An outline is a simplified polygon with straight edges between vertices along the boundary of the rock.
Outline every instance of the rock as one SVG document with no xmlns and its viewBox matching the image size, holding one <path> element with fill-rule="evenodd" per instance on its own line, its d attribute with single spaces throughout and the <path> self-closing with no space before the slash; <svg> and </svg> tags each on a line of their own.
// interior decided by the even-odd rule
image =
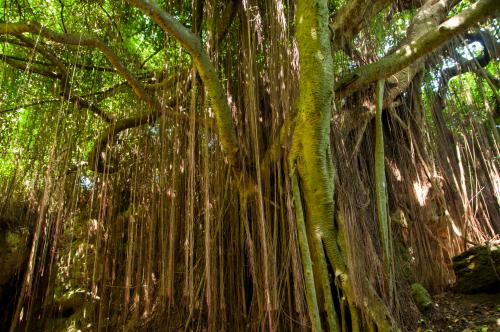
<svg viewBox="0 0 500 332">
<path fill-rule="evenodd" d="M 36 217 L 32 209 L 26 201 L 22 200 L 9 202 L 0 210 L 0 287 L 7 284 L 19 271 L 25 261 L 27 261 L 29 254 L 29 239 L 31 235 L 31 227 Z M 0 311 L 2 309 L 0 304 Z"/>
<path fill-rule="evenodd" d="M 26 242 L 27 237 L 29 236 L 28 232 L 22 229 L 16 230 L 2 229 L 0 232 L 0 286 L 6 284 L 19 270 L 28 255 L 28 248 Z"/>
<path fill-rule="evenodd" d="M 429 310 L 430 309 L 432 304 L 432 300 L 430 295 L 426 289 L 419 283 L 415 283 L 411 285 L 411 290 L 414 301 L 418 308 L 422 313 Z"/>
<path fill-rule="evenodd" d="M 477 246 L 472 248 L 453 258 L 453 266 L 456 278 L 455 290 L 462 293 L 469 294 L 483 292 L 500 292 L 500 241 L 496 241 L 483 246 Z"/>
</svg>

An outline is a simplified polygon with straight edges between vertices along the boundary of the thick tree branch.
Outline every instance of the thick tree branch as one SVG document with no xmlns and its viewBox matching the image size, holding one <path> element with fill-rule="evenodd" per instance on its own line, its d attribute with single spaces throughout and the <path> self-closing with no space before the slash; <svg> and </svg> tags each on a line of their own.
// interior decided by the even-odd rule
<svg viewBox="0 0 500 332">
<path fill-rule="evenodd" d="M 456 40 L 451 40 L 444 46 L 440 48 L 439 52 L 441 56 L 453 58 L 457 63 L 455 66 L 442 69 L 442 58 L 438 56 L 430 58 L 426 65 L 441 70 L 437 93 L 433 105 L 434 110 L 441 111 L 445 106 L 445 99 L 448 89 L 448 83 L 451 78 L 469 72 L 474 72 L 483 77 L 488 83 L 492 89 L 495 98 L 499 98 L 495 92 L 500 80 L 483 69 L 490 63 L 491 59 L 496 59 L 496 47 L 487 47 L 493 37 L 488 32 L 482 31 L 468 34 L 463 38 L 469 42 L 474 41 L 480 42 L 483 46 L 484 50 L 482 54 L 472 59 L 463 58 L 458 52 L 451 50 L 462 45 L 456 43 Z M 366 112 L 353 112 L 348 109 L 344 109 L 339 113 L 340 125 L 343 131 L 347 132 L 366 124 L 374 118 L 375 114 L 373 104 L 367 102 L 368 106 Z M 393 99 L 399 94 L 391 92 L 387 92 L 384 98 L 384 109 L 387 109 L 404 128 L 405 124 L 398 120 L 398 116 L 394 111 L 394 104 Z M 391 90 L 400 90 L 399 85 Z M 408 84 L 406 87 L 404 91 L 408 91 Z M 412 82 L 416 82 L 413 78 Z"/>
<path fill-rule="evenodd" d="M 112 118 L 108 114 L 92 103 L 87 101 L 83 97 L 75 95 L 71 93 L 71 85 L 67 67 L 59 58 L 48 49 L 45 46 L 41 41 L 37 43 L 32 40 L 21 35 L 18 35 L 17 38 L 28 47 L 30 47 L 50 61 L 59 71 L 59 77 L 61 88 L 60 92 L 67 102 L 72 102 L 77 107 L 81 109 L 87 109 L 102 118 L 105 122 L 112 123 Z"/>
<path fill-rule="evenodd" d="M 10 112 L 14 112 L 23 109 L 27 107 L 35 106 L 50 103 L 56 103 L 60 102 L 60 99 L 49 99 L 47 100 L 42 100 L 28 103 L 0 110 L 0 114 L 8 113 Z"/>
<path fill-rule="evenodd" d="M 19 35 L 27 32 L 40 35 L 55 42 L 68 45 L 78 45 L 94 47 L 100 50 L 106 57 L 111 64 L 116 70 L 130 85 L 138 97 L 144 101 L 157 112 L 162 112 L 162 108 L 159 102 L 148 94 L 131 72 L 128 71 L 118 58 L 105 43 L 100 40 L 95 38 L 91 38 L 81 35 L 63 34 L 46 29 L 36 22 L 29 23 L 0 23 L 0 35 L 5 34 Z"/>
<path fill-rule="evenodd" d="M 1 60 L 15 68 L 24 71 L 35 73 L 46 77 L 60 80 L 64 80 L 64 75 L 59 73 L 54 72 L 45 70 L 32 65 L 30 66 L 25 63 L 21 63 L 16 60 L 13 60 L 8 57 L 0 57 Z M 89 109 L 93 113 L 99 116 L 108 123 L 112 121 L 111 117 L 106 113 L 102 110 L 93 104 L 88 102 L 84 98 L 68 93 L 64 93 L 65 100 L 69 102 L 74 102 L 76 106 L 82 109 Z M 15 108 L 6 110 L 2 110 L 1 113 L 5 113 L 10 111 L 19 109 L 19 107 Z M 31 105 L 26 106 L 33 106 L 37 104 Z"/>
<path fill-rule="evenodd" d="M 432 0 L 426 0 L 421 6 L 411 21 L 410 25 L 407 29 L 406 38 L 402 45 L 408 44 L 408 41 L 416 40 L 426 34 L 430 27 L 437 26 L 445 21 L 451 8 L 459 1 L 455 0 L 442 0 L 438 1 Z M 389 107 L 397 96 L 407 89 L 414 80 L 415 76 L 424 69 L 426 60 L 430 55 L 425 55 L 414 61 L 407 67 L 391 76 L 387 81 L 388 88 L 386 91 L 384 99 L 384 108 Z"/>
<path fill-rule="evenodd" d="M 0 57 L 4 57 L 13 60 L 25 63 L 29 63 L 46 67 L 53 67 L 55 66 L 51 63 L 48 63 L 48 62 L 31 59 L 29 59 L 17 56 L 4 54 L 0 53 Z"/>
<path fill-rule="evenodd" d="M 117 71 L 113 67 L 93 65 L 94 64 L 73 63 L 69 63 L 62 61 L 63 64 L 67 66 L 73 66 L 85 70 L 94 71 L 107 72 L 111 72 L 115 73 Z M 0 42 L 4 42 L 8 43 L 12 45 L 16 45 L 32 49 L 32 46 L 26 44 L 19 39 L 20 35 L 17 35 L 17 38 L 10 38 L 0 35 Z M 46 66 L 55 66 L 52 64 L 47 62 L 41 61 L 32 61 L 25 58 L 10 56 L 17 59 L 16 60 L 35 63 Z"/>
<path fill-rule="evenodd" d="M 44 69 L 34 65 L 30 65 L 27 63 L 21 62 L 8 56 L 5 56 L 0 54 L 0 60 L 15 68 L 20 70 L 34 73 L 50 78 L 57 79 L 61 79 L 61 75 L 58 73 Z"/>
<path fill-rule="evenodd" d="M 237 164 L 237 157 L 238 147 L 235 130 L 226 95 L 220 82 L 217 73 L 208 56 L 204 50 L 198 37 L 187 29 L 170 15 L 165 12 L 155 3 L 142 0 L 128 0 L 128 2 L 140 9 L 165 31 L 170 34 L 190 53 L 194 64 L 204 84 L 214 110 L 219 137 L 225 153 L 230 164 Z"/>
<path fill-rule="evenodd" d="M 81 109 L 87 109 L 100 117 L 106 122 L 111 123 L 113 119 L 109 115 L 99 108 L 93 104 L 89 102 L 80 96 L 73 95 L 71 96 L 65 97 L 65 101 L 74 103 L 75 106 Z M 36 106 L 49 103 L 60 103 L 62 99 L 51 99 L 47 100 L 43 100 L 24 104 L 5 109 L 0 109 L 0 114 L 12 112 L 20 110 L 24 108 L 29 107 Z"/>
<path fill-rule="evenodd" d="M 71 66 L 85 70 L 93 71 L 108 72 L 116 72 L 114 68 L 110 67 L 96 66 L 90 64 L 72 63 L 70 64 L 66 62 L 62 62 L 66 66 L 70 65 Z M 3 54 L 0 56 L 3 56 L 11 58 L 11 59 L 23 62 L 28 62 L 48 67 L 54 67 L 54 64 L 43 61 L 36 60 L 32 60 L 25 58 L 17 56 L 11 55 L 7 55 Z M 18 43 L 18 45 L 22 45 L 22 43 Z"/>
<path fill-rule="evenodd" d="M 93 103 L 89 102 L 82 97 L 75 95 L 68 94 L 64 95 L 66 101 L 71 102 L 73 102 L 78 108 L 83 109 L 87 109 L 91 111 L 93 113 L 101 117 L 105 122 L 109 123 L 113 122 L 113 118 L 108 114 L 104 111 L 95 105 Z"/>
<path fill-rule="evenodd" d="M 103 132 L 99 136 L 93 146 L 88 159 L 89 166 L 93 171 L 112 173 L 116 171 L 115 165 L 107 164 L 105 163 L 106 147 L 111 139 L 120 132 L 141 125 L 149 123 L 151 124 L 155 122 L 158 117 L 161 113 L 157 112 L 154 112 L 119 120 L 112 124 Z"/>
<path fill-rule="evenodd" d="M 387 78 L 403 69 L 419 58 L 431 52 L 448 40 L 458 34 L 463 32 L 472 25 L 485 18 L 496 13 L 500 7 L 500 3 L 496 0 L 480 0 L 461 13 L 449 19 L 427 33 L 415 40 L 410 40 L 393 53 L 374 63 L 359 68 L 336 83 L 334 87 L 338 98 L 344 97 L 363 87 L 380 79 Z"/>
</svg>

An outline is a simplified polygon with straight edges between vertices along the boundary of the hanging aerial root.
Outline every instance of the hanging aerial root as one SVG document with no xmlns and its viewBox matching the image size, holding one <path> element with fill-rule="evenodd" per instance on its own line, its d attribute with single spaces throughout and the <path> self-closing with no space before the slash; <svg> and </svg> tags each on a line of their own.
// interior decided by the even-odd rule
<svg viewBox="0 0 500 332">
<path fill-rule="evenodd" d="M 387 196 L 385 170 L 385 158 L 382 117 L 384 94 L 384 79 L 377 82 L 376 97 L 376 115 L 375 130 L 376 134 L 374 159 L 375 175 L 376 189 L 375 187 L 379 233 L 383 254 L 385 275 L 387 279 L 386 286 L 386 293 L 391 304 L 393 303 L 394 281 L 392 243 L 391 228 L 389 221 L 387 207 Z"/>
<path fill-rule="evenodd" d="M 294 168 L 292 168 L 290 176 L 292 181 L 292 187 L 296 220 L 297 226 L 298 237 L 302 259 L 303 274 L 305 280 L 306 298 L 313 331 L 321 331 L 321 320 L 319 314 L 318 305 L 314 280 L 312 261 L 308 242 L 301 196 L 298 181 L 298 177 Z"/>
</svg>

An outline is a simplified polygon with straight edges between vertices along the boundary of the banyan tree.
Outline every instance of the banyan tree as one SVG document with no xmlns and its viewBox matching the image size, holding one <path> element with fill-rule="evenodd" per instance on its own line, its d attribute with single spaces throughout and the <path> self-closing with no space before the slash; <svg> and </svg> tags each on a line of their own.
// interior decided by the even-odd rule
<svg viewBox="0 0 500 332">
<path fill-rule="evenodd" d="M 4 331 L 178 331 L 294 331 L 411 331 L 419 315 L 409 285 L 419 283 L 433 294 L 453 284 L 452 258 L 472 246 L 491 240 L 500 232 L 499 67 L 498 0 L 160 0 L 2 0 L 0 22 L 0 329 Z"/>
</svg>

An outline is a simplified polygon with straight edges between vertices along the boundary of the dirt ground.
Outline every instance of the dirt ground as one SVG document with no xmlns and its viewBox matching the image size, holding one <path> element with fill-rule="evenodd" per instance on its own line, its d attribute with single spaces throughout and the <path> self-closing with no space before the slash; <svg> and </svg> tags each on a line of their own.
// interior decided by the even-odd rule
<svg viewBox="0 0 500 332">
<path fill-rule="evenodd" d="M 490 294 L 485 293 L 468 295 L 449 292 L 445 292 L 433 297 L 433 305 L 431 309 L 423 315 L 419 322 L 418 332 L 438 332 L 442 331 L 473 332 L 493 332 L 500 331 L 500 293 Z"/>
</svg>

